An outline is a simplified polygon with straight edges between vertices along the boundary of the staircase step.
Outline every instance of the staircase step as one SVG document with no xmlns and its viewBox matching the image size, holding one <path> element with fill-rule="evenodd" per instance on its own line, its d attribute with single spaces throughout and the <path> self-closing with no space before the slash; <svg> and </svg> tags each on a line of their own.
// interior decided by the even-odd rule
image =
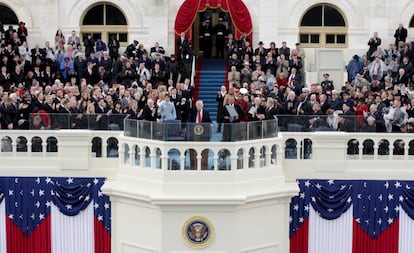
<svg viewBox="0 0 414 253">
<path fill-rule="evenodd" d="M 225 84 L 226 80 L 226 64 L 225 60 L 219 59 L 203 59 L 201 71 L 195 72 L 199 79 L 198 95 L 198 99 L 203 100 L 204 104 L 204 108 L 210 112 L 211 119 L 215 121 L 217 117 L 217 105 L 216 96 L 219 91 L 221 86 Z"/>
</svg>

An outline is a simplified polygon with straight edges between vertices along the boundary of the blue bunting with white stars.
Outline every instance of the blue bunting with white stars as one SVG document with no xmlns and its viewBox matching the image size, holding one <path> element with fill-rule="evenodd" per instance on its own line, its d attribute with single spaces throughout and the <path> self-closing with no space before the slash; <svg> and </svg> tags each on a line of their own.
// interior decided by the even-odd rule
<svg viewBox="0 0 414 253">
<path fill-rule="evenodd" d="M 101 192 L 101 188 L 105 180 L 104 178 L 81 178 L 43 177 L 0 177 L 0 204 L 3 199 L 6 201 L 6 215 L 28 236 L 33 232 L 50 213 L 52 205 L 56 205 L 59 210 L 64 214 L 70 216 L 75 216 L 85 209 L 90 204 L 94 204 L 94 213 L 97 219 L 103 223 L 108 232 L 110 232 L 111 224 L 111 213 L 109 196 L 105 195 Z"/>
<path fill-rule="evenodd" d="M 376 238 L 394 222 L 399 216 L 399 211 L 404 210 L 414 220 L 414 181 L 404 181 L 390 180 L 386 181 L 378 180 L 319 180 L 298 180 L 298 183 L 300 191 L 298 196 L 293 197 L 290 206 L 290 236 L 292 236 L 309 216 L 309 210 L 312 206 L 316 213 L 324 219 L 332 220 L 338 218 L 351 207 L 353 208 L 353 217 L 360 225 L 372 238 Z"/>
</svg>

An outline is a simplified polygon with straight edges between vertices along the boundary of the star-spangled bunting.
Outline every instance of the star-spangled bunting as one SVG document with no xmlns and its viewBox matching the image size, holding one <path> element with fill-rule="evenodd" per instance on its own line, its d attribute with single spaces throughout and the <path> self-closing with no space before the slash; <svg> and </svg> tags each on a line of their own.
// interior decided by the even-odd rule
<svg viewBox="0 0 414 253">
<path fill-rule="evenodd" d="M 342 180 L 298 180 L 300 193 L 292 199 L 290 210 L 290 236 L 292 236 L 309 216 L 310 207 L 314 208 L 315 212 L 323 218 L 329 220 L 336 219 L 344 213 L 352 206 L 354 219 L 372 238 L 376 238 L 394 222 L 399 216 L 399 211 L 402 209 L 414 220 L 414 182 L 410 181 L 398 181 Z"/>
<path fill-rule="evenodd" d="M 91 203 L 94 207 L 94 214 L 99 221 L 103 224 L 108 232 L 110 232 L 111 226 L 111 213 L 109 196 L 105 195 L 101 192 L 101 188 L 105 180 L 104 178 L 76 178 L 26 177 L 0 177 L 0 202 L 6 200 L 6 215 L 28 236 L 33 232 L 50 213 L 52 204 L 56 205 L 61 212 L 66 215 L 71 216 L 77 215 Z"/>
</svg>

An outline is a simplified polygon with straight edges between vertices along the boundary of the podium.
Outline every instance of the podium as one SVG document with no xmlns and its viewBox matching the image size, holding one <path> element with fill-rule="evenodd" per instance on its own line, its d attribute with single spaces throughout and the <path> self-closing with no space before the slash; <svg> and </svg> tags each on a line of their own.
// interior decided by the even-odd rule
<svg viewBox="0 0 414 253">
<path fill-rule="evenodd" d="M 188 123 L 187 128 L 187 140 L 190 141 L 210 141 L 212 131 L 212 127 L 211 123 Z"/>
</svg>

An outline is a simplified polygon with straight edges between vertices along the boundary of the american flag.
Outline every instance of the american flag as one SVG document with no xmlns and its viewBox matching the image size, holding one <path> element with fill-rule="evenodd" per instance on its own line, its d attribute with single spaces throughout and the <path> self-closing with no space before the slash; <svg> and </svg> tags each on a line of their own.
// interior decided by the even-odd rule
<svg viewBox="0 0 414 253">
<path fill-rule="evenodd" d="M 18 247 L 12 244 L 24 244 L 26 239 L 30 241 L 32 237 L 39 237 L 34 235 L 44 228 L 38 229 L 45 223 L 53 222 L 53 217 L 50 218 L 52 206 L 57 208 L 62 215 L 75 217 L 92 205 L 95 219 L 95 233 L 99 235 L 102 231 L 98 233 L 97 229 L 100 225 L 104 231 L 110 239 L 111 225 L 111 206 L 109 198 L 101 192 L 101 188 L 105 180 L 104 178 L 76 178 L 70 177 L 66 178 L 58 177 L 0 177 L 0 203 L 5 204 L 5 211 L 6 221 L 3 228 L 8 232 L 6 236 L 7 248 L 7 252 L 13 252 L 12 248 Z M 46 235 L 51 232 L 46 228 L 46 232 L 41 238 L 47 242 L 39 242 L 46 244 L 37 252 L 50 252 L 49 246 L 51 238 Z M 11 229 L 16 229 L 21 230 L 14 233 L 10 234 Z M 8 238 L 14 234 L 19 235 L 15 238 Z M 98 244 L 94 248 L 101 248 Z M 0 236 L 2 227 L 0 223 Z M 18 236 L 20 240 L 16 240 Z M 25 246 L 19 245 L 24 248 Z"/>
<path fill-rule="evenodd" d="M 414 216 L 414 181 L 380 180 L 338 180 L 298 180 L 299 194 L 293 198 L 290 207 L 290 215 L 289 219 L 290 225 L 291 252 L 338 252 L 338 250 L 332 249 L 325 245 L 332 244 L 339 248 L 337 243 L 331 243 L 337 239 L 342 241 L 347 240 L 343 237 L 349 236 L 349 244 L 343 246 L 343 252 L 362 252 L 366 253 L 375 252 L 384 252 L 388 253 L 395 252 L 404 252 L 404 248 L 411 249 L 406 252 L 414 252 L 414 244 L 404 238 L 403 233 L 414 233 L 410 227 L 408 232 L 404 227 L 407 222 L 413 222 Z M 322 240 L 319 235 L 330 229 L 331 224 L 336 224 L 332 231 Z M 342 235 L 335 239 L 335 230 Z M 402 216 L 405 224 L 400 222 Z M 348 219 L 346 213 L 350 214 Z"/>
</svg>

